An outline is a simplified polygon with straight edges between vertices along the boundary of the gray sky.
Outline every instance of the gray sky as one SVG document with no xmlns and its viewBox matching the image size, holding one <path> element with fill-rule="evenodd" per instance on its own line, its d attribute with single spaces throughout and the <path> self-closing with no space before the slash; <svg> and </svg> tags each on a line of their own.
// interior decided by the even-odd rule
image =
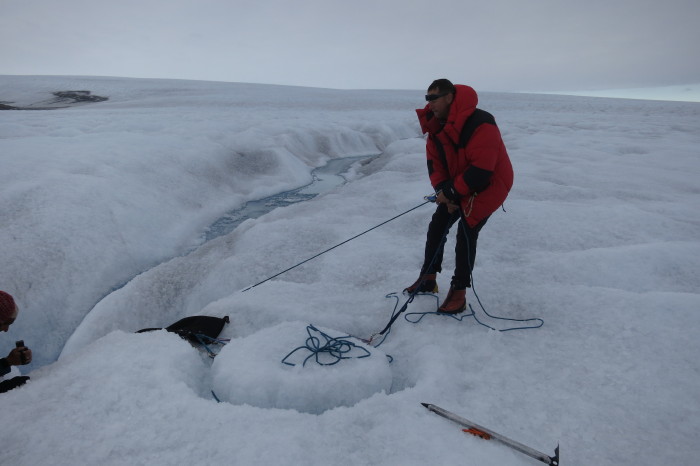
<svg viewBox="0 0 700 466">
<path fill-rule="evenodd" d="M 700 83 L 700 0 L 422 0 L 34 0 L 0 0 L 0 74 L 87 75 L 214 80 L 341 88 L 423 89 L 435 78 L 443 77 L 484 90 L 521 91 L 553 91 L 655 86 Z"/>
</svg>

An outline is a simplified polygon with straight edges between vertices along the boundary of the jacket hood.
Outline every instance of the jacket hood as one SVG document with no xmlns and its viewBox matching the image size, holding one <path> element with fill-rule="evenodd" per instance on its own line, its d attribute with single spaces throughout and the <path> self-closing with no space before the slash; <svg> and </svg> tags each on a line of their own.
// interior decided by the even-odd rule
<svg viewBox="0 0 700 466">
<path fill-rule="evenodd" d="M 478 96 L 476 92 L 472 87 L 464 85 L 455 85 L 455 95 L 447 120 L 443 126 L 437 120 L 427 104 L 423 109 L 416 109 L 423 133 L 437 134 L 440 130 L 445 130 L 452 140 L 458 141 L 461 129 L 466 121 L 472 114 L 476 108 L 478 103 Z"/>
<path fill-rule="evenodd" d="M 454 100 L 450 110 L 450 114 L 448 118 L 448 121 L 456 120 L 462 114 L 466 113 L 465 119 L 472 115 L 478 104 L 478 96 L 476 92 L 472 87 L 464 85 L 455 85 L 456 92 Z"/>
</svg>

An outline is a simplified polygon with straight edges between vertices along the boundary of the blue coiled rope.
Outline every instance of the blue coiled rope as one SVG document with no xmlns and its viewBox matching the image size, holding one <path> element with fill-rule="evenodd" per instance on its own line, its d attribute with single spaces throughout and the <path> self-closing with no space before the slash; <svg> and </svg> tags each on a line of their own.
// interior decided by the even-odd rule
<svg viewBox="0 0 700 466">
<path fill-rule="evenodd" d="M 286 360 L 299 350 L 306 350 L 311 353 L 303 361 L 302 366 L 304 366 L 309 359 L 314 358 L 317 364 L 322 365 L 334 365 L 344 359 L 361 358 L 369 357 L 371 354 L 366 348 L 359 346 L 347 339 L 352 337 L 349 335 L 338 337 L 332 337 L 312 325 L 308 325 L 306 329 L 309 336 L 306 340 L 305 345 L 299 347 L 293 350 L 283 358 L 281 362 L 287 365 L 293 366 L 297 365 Z M 348 354 L 355 350 L 361 351 L 361 355 L 357 356 L 351 356 Z"/>
</svg>

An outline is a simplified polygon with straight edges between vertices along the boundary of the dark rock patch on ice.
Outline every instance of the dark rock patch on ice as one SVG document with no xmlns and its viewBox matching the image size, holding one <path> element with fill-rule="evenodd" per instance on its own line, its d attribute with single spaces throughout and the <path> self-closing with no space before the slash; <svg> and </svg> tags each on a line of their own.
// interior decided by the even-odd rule
<svg viewBox="0 0 700 466">
<path fill-rule="evenodd" d="M 56 97 L 56 101 L 64 101 L 70 103 L 71 99 L 74 103 L 83 102 L 100 102 L 108 100 L 108 97 L 97 96 L 91 94 L 91 91 L 60 91 L 52 93 Z"/>
<path fill-rule="evenodd" d="M 83 104 L 101 102 L 108 100 L 108 97 L 92 95 L 91 91 L 85 90 L 70 91 L 57 91 L 52 93 L 53 98 L 23 106 L 18 106 L 8 105 L 14 102 L 0 102 L 0 110 L 45 110 L 65 108 Z"/>
</svg>

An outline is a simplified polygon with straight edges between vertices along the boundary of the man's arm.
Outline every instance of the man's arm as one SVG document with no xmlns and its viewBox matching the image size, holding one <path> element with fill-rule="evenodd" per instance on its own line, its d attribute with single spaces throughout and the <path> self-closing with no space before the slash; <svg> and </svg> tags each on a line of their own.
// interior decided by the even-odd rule
<svg viewBox="0 0 700 466">
<path fill-rule="evenodd" d="M 463 149 L 469 152 L 470 165 L 461 176 L 456 177 L 454 181 L 454 187 L 459 195 L 465 196 L 480 192 L 489 186 L 502 146 L 502 141 L 499 130 L 496 126 L 488 124 L 483 124 L 476 130 L 467 146 Z"/>
</svg>

